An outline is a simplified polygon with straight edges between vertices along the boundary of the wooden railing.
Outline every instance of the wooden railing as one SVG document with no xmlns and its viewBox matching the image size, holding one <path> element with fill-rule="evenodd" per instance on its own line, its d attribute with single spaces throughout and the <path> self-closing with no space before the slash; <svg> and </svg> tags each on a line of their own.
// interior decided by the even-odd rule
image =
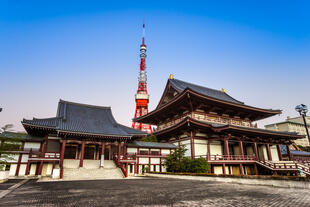
<svg viewBox="0 0 310 207">
<path fill-rule="evenodd" d="M 30 150 L 29 154 L 29 158 L 45 159 L 60 159 L 60 153 L 56 152 L 49 152 L 43 153 L 45 152 L 34 151 Z"/>
<path fill-rule="evenodd" d="M 122 172 L 125 177 L 128 177 L 128 172 L 126 168 L 125 170 L 125 168 L 121 162 L 119 162 L 117 155 L 118 154 L 113 154 L 113 159 L 116 165 L 116 166 L 120 168 Z"/>
<path fill-rule="evenodd" d="M 256 158 L 255 156 L 247 155 L 205 155 L 203 156 L 196 156 L 196 158 L 200 158 L 202 157 L 210 161 L 252 161 L 256 160 Z"/>
</svg>

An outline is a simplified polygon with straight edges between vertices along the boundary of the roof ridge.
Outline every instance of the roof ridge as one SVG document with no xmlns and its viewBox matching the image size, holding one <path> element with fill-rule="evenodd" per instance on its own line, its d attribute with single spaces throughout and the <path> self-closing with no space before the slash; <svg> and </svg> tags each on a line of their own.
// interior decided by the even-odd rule
<svg viewBox="0 0 310 207">
<path fill-rule="evenodd" d="M 102 106 L 96 105 L 86 104 L 74 102 L 66 101 L 61 99 L 60 98 L 59 103 L 69 104 L 73 105 L 84 106 L 92 108 L 97 108 L 106 109 L 110 109 L 111 111 L 111 106 Z"/>
<path fill-rule="evenodd" d="M 240 104 L 244 104 L 245 103 L 234 98 L 230 95 L 227 93 L 220 90 L 211 88 L 204 86 L 192 83 L 177 79 L 169 79 L 169 81 L 171 80 L 175 80 L 181 82 L 182 82 L 189 85 L 201 88 L 213 91 L 218 92 L 225 95 L 229 97 Z"/>
<path fill-rule="evenodd" d="M 170 80 L 174 80 L 186 83 L 187 84 L 189 84 L 195 86 L 204 88 L 215 91 L 223 93 L 225 93 L 220 90 L 211 88 L 196 84 L 192 83 L 177 79 L 173 78 L 175 79 L 168 79 Z"/>
</svg>

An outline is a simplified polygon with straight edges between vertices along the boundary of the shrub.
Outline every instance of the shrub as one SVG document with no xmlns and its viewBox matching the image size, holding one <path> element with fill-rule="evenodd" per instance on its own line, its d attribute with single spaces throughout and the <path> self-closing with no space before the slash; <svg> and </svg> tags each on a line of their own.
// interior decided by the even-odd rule
<svg viewBox="0 0 310 207">
<path fill-rule="evenodd" d="M 202 158 L 190 159 L 192 158 L 186 157 L 185 158 L 185 153 L 187 149 L 182 145 L 177 149 L 170 155 L 166 157 L 164 164 L 165 165 L 168 172 L 178 172 L 199 173 L 208 173 L 209 169 L 209 165 L 206 159 Z"/>
</svg>

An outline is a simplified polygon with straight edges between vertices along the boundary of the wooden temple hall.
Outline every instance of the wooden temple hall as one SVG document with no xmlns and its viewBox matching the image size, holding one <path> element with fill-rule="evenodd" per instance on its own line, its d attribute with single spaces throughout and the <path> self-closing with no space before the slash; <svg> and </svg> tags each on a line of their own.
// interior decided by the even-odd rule
<svg viewBox="0 0 310 207">
<path fill-rule="evenodd" d="M 170 76 L 162 96 L 156 109 L 143 116 L 134 119 L 134 121 L 158 126 L 154 133 L 159 141 L 171 143 L 177 146 L 184 145 L 187 150 L 187 156 L 194 158 L 202 157 L 208 160 L 211 167 L 211 172 L 218 174 L 277 174 L 292 174 L 299 173 L 310 174 L 309 165 L 292 159 L 289 146 L 295 139 L 299 139 L 305 137 L 294 133 L 272 131 L 258 128 L 253 122 L 282 113 L 280 110 L 276 110 L 259 108 L 247 105 L 240 101 L 235 99 L 226 93 L 225 88 L 221 91 L 212 89 L 175 79 Z M 288 157 L 283 157 L 281 153 L 282 146 L 286 147 Z"/>
<path fill-rule="evenodd" d="M 60 100 L 59 103 L 56 117 L 41 119 L 34 118 L 30 120 L 23 119 L 22 123 L 27 132 L 33 139 L 23 140 L 23 146 L 17 157 L 21 158 L 11 164 L 10 176 L 22 176 L 26 175 L 33 176 L 38 175 L 47 176 L 51 176 L 55 178 L 66 178 L 70 179 L 75 178 L 80 179 L 92 177 L 97 178 L 115 178 L 142 173 L 147 167 L 153 171 L 166 171 L 162 165 L 163 157 L 167 156 L 177 146 L 167 143 L 152 143 L 136 141 L 147 134 L 145 132 L 127 127 L 116 122 L 109 107 L 94 106 Z"/>
</svg>

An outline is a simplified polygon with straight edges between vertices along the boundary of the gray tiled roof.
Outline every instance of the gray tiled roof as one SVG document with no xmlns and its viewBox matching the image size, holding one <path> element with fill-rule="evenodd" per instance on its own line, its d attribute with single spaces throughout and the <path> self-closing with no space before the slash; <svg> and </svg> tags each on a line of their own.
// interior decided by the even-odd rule
<svg viewBox="0 0 310 207">
<path fill-rule="evenodd" d="M 55 128 L 57 131 L 74 132 L 92 134 L 107 135 L 126 136 L 139 135 L 143 135 L 147 133 L 118 124 L 114 118 L 110 107 L 106 107 L 89 105 L 83 104 L 64 101 L 60 100 L 58 105 L 57 116 L 53 118 L 43 119 L 23 120 L 22 123 L 27 125 L 27 124 L 44 127 L 50 127 Z"/>
<path fill-rule="evenodd" d="M 12 139 L 16 141 L 23 140 L 27 140 L 42 141 L 42 137 L 38 137 L 29 135 L 25 133 L 15 132 L 10 132 L 6 131 L 2 133 L 0 133 L 0 139 Z"/>
<path fill-rule="evenodd" d="M 209 88 L 186 82 L 176 79 L 169 79 L 169 81 L 174 88 L 179 92 L 181 92 L 188 88 L 200 94 L 214 98 L 221 100 L 239 104 L 244 104 L 244 103 L 233 98 L 226 93 L 222 92 L 222 91 Z"/>
<path fill-rule="evenodd" d="M 133 143 L 128 143 L 128 146 L 130 146 L 149 148 L 177 148 L 177 146 L 173 144 L 169 143 L 152 142 L 135 141 L 131 142 Z"/>
</svg>

